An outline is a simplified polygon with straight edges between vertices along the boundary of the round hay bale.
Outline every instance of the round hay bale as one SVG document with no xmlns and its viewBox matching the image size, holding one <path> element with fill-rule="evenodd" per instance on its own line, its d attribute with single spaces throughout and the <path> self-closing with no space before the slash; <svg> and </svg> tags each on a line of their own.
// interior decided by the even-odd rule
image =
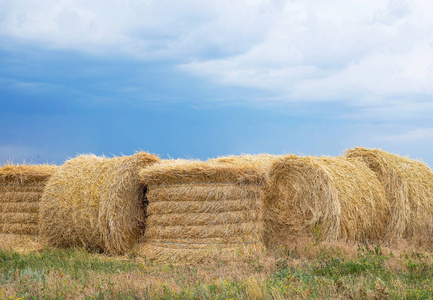
<svg viewBox="0 0 433 300">
<path fill-rule="evenodd" d="M 59 247 L 82 246 L 87 248 L 101 250 L 113 254 L 122 254 L 130 248 L 141 234 L 145 224 L 145 186 L 139 181 L 138 170 L 159 161 L 158 157 L 142 152 L 129 156 L 109 158 L 99 157 L 92 155 L 82 155 L 68 161 L 61 168 L 49 181 L 43 194 L 41 205 L 40 222 L 41 234 L 46 237 L 50 245 Z"/>
<path fill-rule="evenodd" d="M 385 224 L 389 214 L 389 209 L 384 190 L 374 173 L 358 160 L 346 160 L 342 158 L 324 157 L 300 157 L 293 155 L 281 156 L 272 165 L 269 172 L 269 189 L 266 200 L 267 243 L 275 245 L 288 238 L 310 237 L 320 241 L 351 240 L 359 241 L 366 240 L 377 240 L 382 238 L 385 230 Z"/>
<path fill-rule="evenodd" d="M 264 175 L 256 168 L 249 166 L 238 166 L 197 161 L 171 160 L 142 170 L 140 174 L 142 181 L 149 187 L 147 196 L 149 203 L 145 234 L 136 248 L 138 255 L 151 259 L 167 262 L 186 262 L 198 261 L 208 258 L 235 259 L 260 253 L 263 249 L 263 192 L 259 185 L 264 179 Z"/>
<path fill-rule="evenodd" d="M 433 174 L 431 169 L 422 162 L 386 152 L 382 150 L 358 147 L 356 148 L 347 150 L 344 156 L 348 158 L 359 158 L 375 173 L 382 184 L 386 192 L 387 200 L 391 207 L 391 216 L 387 226 L 386 234 L 386 238 L 390 240 L 401 238 L 407 238 L 412 237 L 416 234 L 433 233 Z"/>
</svg>

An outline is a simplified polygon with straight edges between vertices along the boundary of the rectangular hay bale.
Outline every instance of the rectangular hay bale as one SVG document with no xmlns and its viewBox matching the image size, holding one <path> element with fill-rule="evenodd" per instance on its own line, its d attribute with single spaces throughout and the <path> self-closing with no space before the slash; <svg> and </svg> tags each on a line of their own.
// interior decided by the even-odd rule
<svg viewBox="0 0 433 300">
<path fill-rule="evenodd" d="M 52 165 L 6 165 L 0 168 L 0 248 L 5 249 L 31 249 L 35 248 L 38 233 L 39 203 L 44 188 L 49 178 L 58 168 L 58 166 Z"/>
<path fill-rule="evenodd" d="M 264 178 L 262 173 L 256 168 L 249 166 L 231 166 L 213 162 L 174 160 L 160 163 L 144 170 L 140 174 L 141 178 L 148 188 L 147 199 L 149 203 L 147 209 L 146 231 L 140 242 L 135 248 L 138 255 L 150 259 L 172 263 L 198 261 L 209 258 L 234 259 L 259 254 L 263 249 L 263 192 L 259 185 Z"/>
</svg>

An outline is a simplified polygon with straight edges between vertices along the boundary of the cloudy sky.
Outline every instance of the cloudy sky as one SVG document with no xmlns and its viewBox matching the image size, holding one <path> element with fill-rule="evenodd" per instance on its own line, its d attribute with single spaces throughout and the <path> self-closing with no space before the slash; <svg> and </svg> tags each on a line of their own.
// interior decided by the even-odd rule
<svg viewBox="0 0 433 300">
<path fill-rule="evenodd" d="M 204 158 L 230 154 L 253 153 L 339 155 L 347 148 L 357 146 L 375 147 L 421 159 L 433 167 L 433 2 L 429 0 L 351 0 L 347 1 L 291 0 L 210 1 L 120 0 L 0 0 L 0 163 L 28 161 L 60 163 L 78 153 L 92 153 L 110 155 L 131 154 L 137 150 L 145 150 L 166 157 L 185 157 Z"/>
</svg>

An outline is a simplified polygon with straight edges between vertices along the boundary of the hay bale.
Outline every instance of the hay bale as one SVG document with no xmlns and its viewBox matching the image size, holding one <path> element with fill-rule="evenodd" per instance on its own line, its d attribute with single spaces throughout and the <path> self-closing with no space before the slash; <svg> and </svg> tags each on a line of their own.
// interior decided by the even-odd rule
<svg viewBox="0 0 433 300">
<path fill-rule="evenodd" d="M 433 174 L 431 169 L 422 162 L 390 153 L 377 149 L 369 149 L 359 147 L 347 150 L 344 156 L 348 158 L 359 158 L 375 173 L 382 184 L 386 192 L 387 200 L 391 207 L 391 215 L 387 225 L 386 238 L 390 240 L 401 238 L 408 238 L 413 236 L 418 233 L 422 234 L 426 233 L 431 234 L 433 231 Z"/>
<path fill-rule="evenodd" d="M 168 262 L 191 261 L 197 261 L 207 258 L 233 259 L 258 253 L 262 250 L 263 244 L 262 234 L 263 228 L 263 193 L 259 185 L 264 179 L 264 175 L 256 168 L 244 165 L 230 165 L 197 161 L 171 160 L 140 171 L 141 180 L 149 187 L 147 197 L 149 202 L 145 234 L 136 248 L 138 255 L 151 259 Z"/>
<path fill-rule="evenodd" d="M 324 157 L 300 157 L 293 155 L 281 156 L 272 165 L 269 172 L 269 189 L 266 201 L 266 220 L 269 230 L 267 238 L 269 244 L 277 244 L 288 238 L 311 237 L 320 241 L 353 240 L 357 241 L 382 239 L 384 233 L 386 220 L 389 214 L 389 209 L 384 190 L 374 173 L 358 160 L 346 160 L 342 158 Z"/>
<path fill-rule="evenodd" d="M 29 241 L 31 243 L 36 243 L 38 232 L 38 224 L 39 204 L 43 190 L 50 176 L 60 168 L 54 165 L 6 165 L 0 168 L 0 248 L 5 249 L 21 247 Z"/>
<path fill-rule="evenodd" d="M 50 245 L 60 247 L 82 246 L 91 249 L 101 250 L 113 254 L 122 254 L 130 248 L 141 234 L 144 227 L 145 207 L 145 187 L 138 179 L 138 170 L 159 161 L 159 157 L 142 152 L 129 156 L 109 158 L 99 157 L 92 155 L 82 155 L 68 161 L 61 168 L 49 181 L 43 195 L 41 205 L 41 234 L 46 237 Z"/>
</svg>

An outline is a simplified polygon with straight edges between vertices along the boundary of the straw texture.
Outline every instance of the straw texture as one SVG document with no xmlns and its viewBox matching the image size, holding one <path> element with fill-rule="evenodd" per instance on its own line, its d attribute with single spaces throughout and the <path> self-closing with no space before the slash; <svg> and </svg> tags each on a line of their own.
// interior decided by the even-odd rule
<svg viewBox="0 0 433 300">
<path fill-rule="evenodd" d="M 423 163 L 419 161 L 397 155 L 392 154 L 382 150 L 357 147 L 358 148 L 346 150 L 345 157 L 350 158 L 360 158 L 376 174 L 385 189 L 388 201 L 391 207 L 391 215 L 387 225 L 386 236 L 388 240 L 392 240 L 402 238 L 409 238 L 417 234 L 433 234 L 433 174 L 430 168 Z"/>
<path fill-rule="evenodd" d="M 145 215 L 145 204 L 144 185 L 139 181 L 138 173 L 140 169 L 159 161 L 159 157 L 142 152 L 129 156 L 109 158 L 99 157 L 92 155 L 82 155 L 68 161 L 61 168 L 49 181 L 42 197 L 40 218 L 41 232 L 47 239 L 50 245 L 58 247 L 82 246 L 92 249 L 102 250 L 112 254 L 123 254 L 133 245 L 141 234 L 144 227 Z"/>
<path fill-rule="evenodd" d="M 14 251 L 22 253 L 27 253 L 40 250 L 47 246 L 43 239 L 41 239 L 39 235 L 20 234 L 6 233 L 0 233 L 0 250 Z"/>
<path fill-rule="evenodd" d="M 235 155 L 218 157 L 213 159 L 209 159 L 208 162 L 211 163 L 226 164 L 248 166 L 258 168 L 264 172 L 268 172 L 273 162 L 274 162 L 281 157 L 281 155 L 265 154 L 249 155 L 251 154 L 244 154 L 236 157 Z"/>
<path fill-rule="evenodd" d="M 38 224 L 39 204 L 43 190 L 50 176 L 60 168 L 54 165 L 6 165 L 0 168 L 0 248 L 17 250 L 23 248 L 30 244 L 35 245 L 38 233 Z"/>
<path fill-rule="evenodd" d="M 384 235 L 386 220 L 390 213 L 384 190 L 374 173 L 358 160 L 328 157 L 300 157 L 293 155 L 281 156 L 272 165 L 269 172 L 269 188 L 266 199 L 266 220 L 268 225 L 267 242 L 271 244 L 277 244 L 284 239 L 308 236 L 321 241 L 352 240 L 356 241 L 381 239 Z"/>
<path fill-rule="evenodd" d="M 258 169 L 250 166 L 237 166 L 197 161 L 171 160 L 148 168 L 141 171 L 140 176 L 142 180 L 148 187 L 147 197 L 149 202 L 146 231 L 140 243 L 136 246 L 136 250 L 140 256 L 161 261 L 178 262 L 188 262 L 217 257 L 225 259 L 234 259 L 258 253 L 263 250 L 263 190 L 258 186 L 264 179 L 264 174 L 260 173 Z"/>
</svg>

